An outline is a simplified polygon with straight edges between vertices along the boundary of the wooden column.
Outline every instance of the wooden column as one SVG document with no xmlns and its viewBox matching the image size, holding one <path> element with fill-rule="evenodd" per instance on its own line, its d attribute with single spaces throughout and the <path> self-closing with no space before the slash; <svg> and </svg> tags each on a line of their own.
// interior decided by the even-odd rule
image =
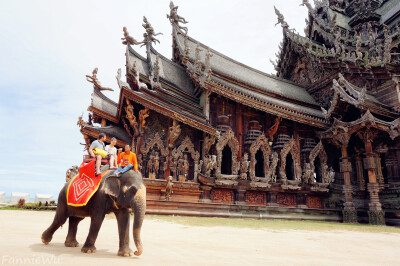
<svg viewBox="0 0 400 266">
<path fill-rule="evenodd" d="M 353 188 L 351 184 L 350 176 L 350 172 L 352 171 L 351 161 L 350 163 L 347 150 L 347 144 L 349 143 L 345 142 L 347 143 L 341 145 L 341 149 L 342 157 L 340 158 L 341 162 L 340 163 L 340 170 L 343 174 L 344 178 L 344 181 L 343 192 L 345 196 L 345 200 L 343 212 L 343 222 L 346 223 L 357 223 L 357 212 L 354 206 L 352 192 L 353 194 Z"/>
<path fill-rule="evenodd" d="M 356 159 L 356 168 L 357 180 L 359 188 L 359 190 L 364 191 L 365 191 L 365 185 L 364 174 L 363 163 L 362 158 L 360 154 L 356 154 L 355 161 Z"/>
<path fill-rule="evenodd" d="M 377 179 L 375 171 L 376 166 L 375 163 L 375 154 L 373 153 L 372 142 L 378 132 L 374 129 L 366 128 L 359 131 L 358 135 L 364 142 L 365 150 L 364 167 L 368 172 L 368 178 L 369 182 L 367 186 L 368 190 L 370 194 L 370 199 L 368 215 L 369 215 L 369 223 L 376 225 L 385 225 L 385 215 L 382 209 L 381 204 L 379 200 L 379 184 L 377 183 Z"/>
<path fill-rule="evenodd" d="M 168 156 L 167 154 L 166 160 L 168 160 L 167 164 L 167 168 L 164 173 L 164 177 L 166 181 L 167 180 L 170 174 L 170 166 L 172 159 L 171 152 L 172 154 L 172 148 L 169 148 L 169 145 L 170 133 L 169 129 L 172 124 L 172 120 L 173 119 L 169 118 L 168 125 L 167 146 L 167 147 L 169 151 Z"/>
<path fill-rule="evenodd" d="M 242 108 L 240 104 L 238 102 L 236 105 L 236 109 L 237 127 L 237 136 L 239 144 L 238 158 L 237 158 L 240 163 L 241 160 L 243 144 L 243 121 Z"/>
</svg>

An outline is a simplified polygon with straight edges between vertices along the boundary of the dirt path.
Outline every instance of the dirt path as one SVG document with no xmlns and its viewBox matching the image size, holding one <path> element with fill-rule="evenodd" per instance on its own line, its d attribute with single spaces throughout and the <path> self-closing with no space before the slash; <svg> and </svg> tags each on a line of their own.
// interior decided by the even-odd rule
<svg viewBox="0 0 400 266">
<path fill-rule="evenodd" d="M 197 227 L 171 223 L 152 219 L 145 220 L 142 232 L 142 239 L 144 246 L 144 253 L 139 257 L 132 257 L 126 258 L 117 256 L 118 244 L 117 228 L 116 219 L 106 218 L 102 226 L 96 243 L 97 253 L 93 254 L 84 254 L 80 252 L 80 248 L 68 248 L 63 245 L 67 232 L 67 223 L 56 232 L 51 243 L 46 246 L 40 242 L 40 235 L 48 226 L 54 217 L 54 212 L 23 211 L 12 211 L 0 210 L 0 265 L 43 264 L 74 265 L 225 265 L 400 265 L 400 234 L 392 233 L 369 233 L 346 231 L 312 231 L 290 230 L 248 229 L 228 227 Z M 86 240 L 90 219 L 85 219 L 79 226 L 77 238 L 81 245 Z M 133 241 L 131 238 L 131 248 L 134 249 Z"/>
</svg>

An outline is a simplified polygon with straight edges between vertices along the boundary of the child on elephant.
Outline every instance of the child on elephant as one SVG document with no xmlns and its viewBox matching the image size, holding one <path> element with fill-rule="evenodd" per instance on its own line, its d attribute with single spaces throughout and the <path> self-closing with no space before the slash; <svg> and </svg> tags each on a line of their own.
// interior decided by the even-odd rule
<svg viewBox="0 0 400 266">
<path fill-rule="evenodd" d="M 117 150 L 115 146 L 116 142 L 117 144 L 117 140 L 114 136 L 111 140 L 111 143 L 105 147 L 105 149 L 108 153 L 110 168 L 111 169 L 116 169 L 118 165 L 117 160 Z"/>
<path fill-rule="evenodd" d="M 125 152 L 121 153 L 118 154 L 118 162 L 120 163 L 120 167 L 116 170 L 114 174 L 115 176 L 119 176 L 124 173 L 128 171 L 133 168 L 137 171 L 138 169 L 137 159 L 135 153 L 131 152 L 130 149 L 130 145 L 126 144 L 128 145 L 125 145 Z"/>
</svg>

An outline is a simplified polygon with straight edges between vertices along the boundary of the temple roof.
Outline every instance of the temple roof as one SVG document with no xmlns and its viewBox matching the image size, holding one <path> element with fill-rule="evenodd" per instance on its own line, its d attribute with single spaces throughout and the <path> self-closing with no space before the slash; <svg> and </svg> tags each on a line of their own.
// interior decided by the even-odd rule
<svg viewBox="0 0 400 266">
<path fill-rule="evenodd" d="M 212 76 L 211 79 L 219 93 L 245 105 L 288 119 L 304 123 L 306 121 L 315 126 L 320 127 L 327 126 L 323 113 L 319 110 L 305 106 L 302 106 L 292 102 L 265 94 L 250 90 L 243 91 L 243 87 L 220 77 Z M 244 98 L 249 100 L 245 101 L 244 102 Z"/>
<path fill-rule="evenodd" d="M 259 89 L 266 93 L 275 94 L 290 99 L 299 101 L 307 104 L 318 105 L 307 91 L 302 87 L 298 86 L 291 82 L 286 80 L 283 80 L 275 76 L 267 74 L 236 61 L 214 50 L 188 36 L 186 42 L 190 50 L 189 53 L 189 60 L 195 61 L 196 57 L 195 53 L 197 45 L 199 44 L 201 51 L 200 60 L 204 62 L 205 58 L 204 53 L 209 49 L 213 56 L 210 61 L 211 68 L 213 73 L 221 75 Z M 176 43 L 179 50 L 182 55 L 185 53 L 185 38 L 182 32 L 173 27 L 174 34 Z"/>
<path fill-rule="evenodd" d="M 86 125 L 83 125 L 81 131 L 87 133 L 91 131 L 93 132 L 102 133 L 106 134 L 109 138 L 115 137 L 116 139 L 124 142 L 128 144 L 132 143 L 131 142 L 131 138 L 128 134 L 123 128 L 116 126 L 108 126 L 102 127 Z M 96 137 L 98 136 L 93 136 Z"/>
<path fill-rule="evenodd" d="M 107 97 L 98 89 L 94 88 L 92 95 L 91 104 L 89 108 L 89 109 L 95 113 L 98 112 L 103 112 L 109 116 L 115 118 L 117 117 L 118 109 L 118 104 Z"/>
</svg>

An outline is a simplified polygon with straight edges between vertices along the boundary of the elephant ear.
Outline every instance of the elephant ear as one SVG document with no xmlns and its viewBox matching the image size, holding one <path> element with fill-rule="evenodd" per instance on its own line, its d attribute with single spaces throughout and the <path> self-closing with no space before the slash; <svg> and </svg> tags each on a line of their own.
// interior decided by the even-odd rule
<svg viewBox="0 0 400 266">
<path fill-rule="evenodd" d="M 118 177 L 114 176 L 109 176 L 105 181 L 102 189 L 105 193 L 114 197 L 118 197 L 120 193 L 120 181 Z"/>
</svg>

